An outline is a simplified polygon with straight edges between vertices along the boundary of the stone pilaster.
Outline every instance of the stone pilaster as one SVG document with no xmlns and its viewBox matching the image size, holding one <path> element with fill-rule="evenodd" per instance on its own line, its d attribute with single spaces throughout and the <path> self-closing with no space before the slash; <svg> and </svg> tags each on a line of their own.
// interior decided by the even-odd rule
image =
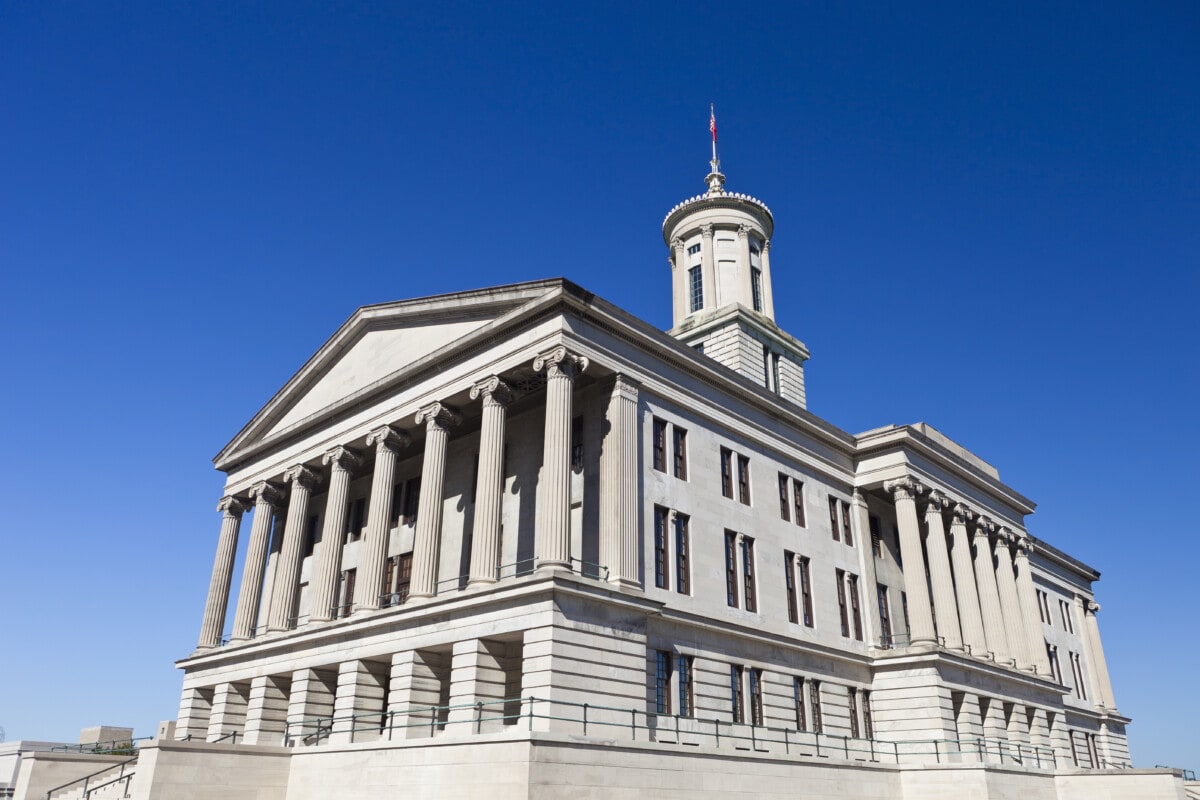
<svg viewBox="0 0 1200 800">
<path fill-rule="evenodd" d="M 387 732 L 386 687 L 389 663 L 352 660 L 339 664 L 334 705 L 334 718 L 330 740 L 334 743 L 351 743 L 379 740 L 381 732 Z"/>
<path fill-rule="evenodd" d="M 498 729 L 503 722 L 506 679 L 503 661 L 503 646 L 478 639 L 469 639 L 453 644 L 450 676 L 448 720 L 446 729 L 448 734 L 466 735 L 480 731 Z"/>
<path fill-rule="evenodd" d="M 361 462 L 359 456 L 349 449 L 339 446 L 324 454 L 323 463 L 330 466 L 330 480 L 320 544 L 315 549 L 315 562 L 311 580 L 312 596 L 310 607 L 310 620 L 325 621 L 335 617 L 335 596 L 340 570 L 347 506 L 348 489 L 353 469 Z"/>
<path fill-rule="evenodd" d="M 200 648 L 212 648 L 220 645 L 228 601 L 242 515 L 245 509 L 243 502 L 233 497 L 224 497 L 219 503 L 217 509 L 223 513 L 222 523 L 207 597 L 199 642 Z"/>
<path fill-rule="evenodd" d="M 1028 556 L 1032 546 L 1027 537 L 1017 537 L 1014 554 L 1017 585 L 1024 628 L 1028 641 L 1027 647 L 1036 673 L 1048 677 L 1052 675 L 1045 647 L 1040 614 Z"/>
<path fill-rule="evenodd" d="M 426 436 L 414 547 L 410 600 L 431 597 L 436 594 L 442 520 L 446 458 L 450 428 L 462 420 L 458 413 L 439 401 L 422 409 L 416 416 L 416 424 L 426 424 Z"/>
<path fill-rule="evenodd" d="M 926 524 L 928 533 L 926 543 L 934 606 L 938 632 L 947 648 L 958 651 L 963 649 L 960 625 L 942 512 L 947 504 L 946 498 L 938 492 L 931 492 L 926 509 Z"/>
<path fill-rule="evenodd" d="M 952 510 L 952 520 L 950 530 L 950 552 L 953 570 L 956 581 L 955 586 L 962 633 L 965 646 L 973 655 L 983 656 L 988 650 L 972 561 L 971 538 L 967 528 L 972 512 L 963 504 L 955 504 Z"/>
<path fill-rule="evenodd" d="M 701 263 L 702 267 L 703 291 L 703 308 L 719 308 L 715 270 L 714 227 L 710 224 L 700 226 L 702 237 Z"/>
<path fill-rule="evenodd" d="M 881 640 L 880 623 L 877 596 L 877 578 L 869 520 L 869 509 L 861 490 L 855 489 L 852 494 L 854 510 L 855 534 L 862 578 L 862 615 L 866 642 L 873 645 Z M 785 569 L 794 569 L 793 564 L 787 564 Z"/>
<path fill-rule="evenodd" d="M 495 375 L 474 385 L 470 391 L 471 399 L 482 398 L 482 415 L 470 567 L 470 585 L 492 583 L 496 581 L 499 561 L 501 515 L 504 477 L 503 473 L 505 440 L 506 410 L 512 396 L 510 388 Z"/>
<path fill-rule="evenodd" d="M 564 346 L 558 346 L 536 358 L 532 364 L 535 371 L 547 370 L 545 432 L 541 491 L 537 507 L 535 535 L 536 545 L 537 569 L 570 569 L 570 443 L 572 420 L 573 379 L 588 367 L 588 359 L 569 352 Z"/>
<path fill-rule="evenodd" d="M 1079 636 L 1084 647 L 1087 663 L 1087 677 L 1094 705 L 1116 709 L 1106 663 L 1100 643 L 1098 623 L 1096 614 L 1100 609 L 1100 605 L 1077 594 L 1074 598 L 1076 617 L 1080 622 Z"/>
<path fill-rule="evenodd" d="M 1014 534 L 1007 528 L 1001 528 L 996 541 L 997 581 L 1009 651 L 1020 669 L 1031 669 L 1034 662 L 1029 651 L 1029 639 L 1017 588 L 1010 545 Z"/>
<path fill-rule="evenodd" d="M 618 374 L 614 379 L 606 415 L 607 431 L 604 436 L 601 455 L 600 520 L 600 546 L 602 563 L 609 568 L 608 581 L 630 588 L 642 588 L 639 578 L 639 499 L 638 490 L 640 426 L 638 422 L 638 388 L 625 376 Z"/>
<path fill-rule="evenodd" d="M 760 254 L 762 274 L 764 313 L 774 321 L 773 291 L 770 268 L 770 264 L 769 253 L 771 244 L 769 240 L 764 240 Z"/>
<path fill-rule="evenodd" d="M 317 475 L 304 465 L 297 465 L 285 471 L 284 480 L 292 485 L 286 520 L 282 550 L 274 583 L 268 618 L 268 630 L 281 631 L 293 627 L 303 541 L 306 534 L 309 501 L 312 489 L 317 482 Z"/>
<path fill-rule="evenodd" d="M 218 684 L 214 691 L 211 713 L 206 737 L 209 742 L 227 737 L 231 734 L 244 734 L 248 705 L 250 684 L 246 682 Z"/>
<path fill-rule="evenodd" d="M 374 470 L 368 509 L 368 519 L 357 571 L 354 595 L 355 611 L 380 609 L 389 529 L 392 513 L 393 490 L 398 450 L 410 442 L 409 435 L 388 425 L 369 433 L 366 444 L 375 447 Z"/>
<path fill-rule="evenodd" d="M 978 587 L 987 648 L 998 663 L 1011 664 L 1013 659 L 1007 641 L 990 540 L 991 534 L 995 527 L 988 517 L 980 516 L 975 523 L 974 543 L 975 547 L 974 562 L 976 581 Z"/>
<path fill-rule="evenodd" d="M 907 597 L 910 627 L 910 645 L 929 648 L 936 647 L 936 637 L 929 594 L 925 577 L 924 561 L 915 501 L 915 496 L 923 487 L 911 477 L 887 482 L 884 488 L 893 495 L 899 531 L 905 590 Z"/>
<path fill-rule="evenodd" d="M 245 737 L 245 744 L 282 745 L 287 726 L 288 703 L 291 686 L 291 674 L 284 676 L 275 675 L 255 677 L 251 682 L 247 710 Z"/>
<path fill-rule="evenodd" d="M 250 539 L 244 563 L 232 638 L 237 641 L 252 638 L 255 634 L 268 550 L 270 545 L 271 525 L 274 512 L 282 497 L 282 493 L 272 483 L 260 482 L 252 487 L 249 494 L 255 506 Z"/>
</svg>

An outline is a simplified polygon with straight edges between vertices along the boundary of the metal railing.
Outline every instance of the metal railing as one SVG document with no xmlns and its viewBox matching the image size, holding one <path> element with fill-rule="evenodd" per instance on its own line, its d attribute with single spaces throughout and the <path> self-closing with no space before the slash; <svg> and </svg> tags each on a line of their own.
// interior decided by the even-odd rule
<svg viewBox="0 0 1200 800">
<path fill-rule="evenodd" d="M 1168 769 L 1180 773 L 1184 781 L 1193 782 L 1197 781 L 1196 773 L 1192 770 L 1179 768 L 1166 765 L 1156 764 L 1154 769 Z"/>
<path fill-rule="evenodd" d="M 555 731 L 676 745 L 698 745 L 788 756 L 805 756 L 897 764 L 984 762 L 1053 769 L 1058 763 L 1053 748 L 981 737 L 973 739 L 936 739 L 899 742 L 798 730 L 794 728 L 734 722 L 722 719 L 660 714 L 637 709 L 527 697 L 517 697 L 450 705 L 414 705 L 369 713 L 316 717 L 286 724 L 284 746 L 316 746 L 337 737 L 341 743 L 434 737 L 448 730 L 464 733 L 482 733 L 485 727 L 493 731 L 520 725 L 531 731 L 539 721 L 551 722 Z"/>
<path fill-rule="evenodd" d="M 94 743 L 66 745 L 56 745 L 51 748 L 49 752 L 65 752 L 87 754 L 132 755 L 136 752 L 140 742 L 152 740 L 153 736 L 145 736 L 110 740 Z"/>
<path fill-rule="evenodd" d="M 127 771 L 127 767 L 137 761 L 137 756 L 115 764 L 107 764 L 101 769 L 89 774 L 52 788 L 46 792 L 46 800 L 52 800 L 53 795 L 66 789 L 72 789 L 82 783 L 82 797 L 86 798 L 93 791 L 123 778 L 127 775 L 131 778 L 133 773 L 131 769 Z M 92 784 L 93 779 L 111 772 L 114 768 L 118 770 L 118 775 L 113 779 L 96 784 Z"/>
</svg>

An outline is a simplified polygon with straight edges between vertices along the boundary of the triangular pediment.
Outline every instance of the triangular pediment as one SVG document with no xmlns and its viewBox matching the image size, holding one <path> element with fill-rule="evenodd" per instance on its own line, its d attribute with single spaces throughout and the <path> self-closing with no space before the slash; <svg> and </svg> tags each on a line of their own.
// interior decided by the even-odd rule
<svg viewBox="0 0 1200 800">
<path fill-rule="evenodd" d="M 363 307 L 358 309 L 215 458 L 218 469 L 258 446 L 284 437 L 402 378 L 406 371 L 468 344 L 478 336 L 487 336 L 496 325 L 520 315 L 520 311 L 562 291 L 564 281 L 552 280 Z"/>
</svg>

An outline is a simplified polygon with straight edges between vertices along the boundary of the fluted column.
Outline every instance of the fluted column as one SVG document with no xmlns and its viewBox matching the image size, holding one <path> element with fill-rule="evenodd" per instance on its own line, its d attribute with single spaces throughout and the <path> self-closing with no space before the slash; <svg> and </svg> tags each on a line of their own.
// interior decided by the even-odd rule
<svg viewBox="0 0 1200 800">
<path fill-rule="evenodd" d="M 1015 544 L 1015 560 L 1017 587 L 1021 606 L 1021 612 L 1028 643 L 1029 653 L 1037 673 L 1048 677 L 1052 675 L 1046 652 L 1040 614 L 1028 556 L 1032 546 L 1026 537 L 1017 537 Z"/>
<path fill-rule="evenodd" d="M 236 497 L 223 497 L 216 508 L 224 513 L 207 597 L 199 642 L 199 648 L 219 647 L 227 608 L 241 519 L 246 506 Z"/>
<path fill-rule="evenodd" d="M 997 578 L 1007 640 L 1012 655 L 1018 667 L 1022 669 L 1030 669 L 1033 663 L 1029 648 L 1029 640 L 1024 621 L 1023 610 L 1021 605 L 1017 588 L 1010 545 L 1013 535 L 1009 528 L 1001 528 L 996 541 Z"/>
<path fill-rule="evenodd" d="M 320 544 L 315 549 L 313 576 L 310 582 L 313 591 L 310 606 L 310 620 L 325 621 L 334 618 L 335 595 L 339 577 L 347 508 L 348 489 L 352 471 L 361 461 L 357 454 L 347 448 L 339 446 L 324 454 L 323 463 L 330 466 L 330 480 Z"/>
<path fill-rule="evenodd" d="M 272 521 L 275 510 L 282 499 L 282 494 L 275 485 L 262 481 L 250 488 L 249 497 L 256 503 L 251 531 L 251 536 L 244 563 L 232 638 L 236 640 L 245 640 L 254 636 L 261 599 L 265 567 L 270 541 Z"/>
<path fill-rule="evenodd" d="M 536 552 L 538 569 L 570 568 L 570 448 L 573 382 L 576 375 L 586 370 L 589 360 L 571 353 L 562 345 L 536 357 L 533 363 L 534 371 L 546 370 L 547 378 L 544 448 L 541 494 L 537 505 L 536 524 Z"/>
<path fill-rule="evenodd" d="M 1081 638 L 1087 651 L 1089 671 L 1096 705 L 1101 705 L 1111 710 L 1116 708 L 1111 682 L 1102 648 L 1099 632 L 1097 614 L 1100 609 L 1100 605 L 1076 595 L 1075 600 L 1078 616 L 1082 621 Z"/>
<path fill-rule="evenodd" d="M 977 588 L 972 561 L 971 538 L 966 526 L 972 513 L 963 504 L 955 504 L 952 510 L 952 520 L 950 530 L 950 553 L 956 584 L 957 606 L 959 611 L 963 640 L 973 655 L 982 656 L 988 650 L 980 604 L 980 594 Z"/>
<path fill-rule="evenodd" d="M 909 477 L 887 482 L 884 488 L 893 494 L 900 537 L 901 556 L 904 563 L 903 573 L 908 605 L 911 645 L 931 648 L 937 645 L 929 593 L 926 582 L 919 524 L 916 511 L 915 496 L 923 486 Z"/>
<path fill-rule="evenodd" d="M 639 541 L 638 490 L 639 458 L 638 389 L 626 376 L 618 374 L 614 378 L 606 416 L 607 430 L 604 436 L 601 455 L 600 520 L 600 544 L 602 562 L 609 568 L 608 581 L 631 588 L 641 588 L 639 577 Z"/>
<path fill-rule="evenodd" d="M 739 225 L 737 233 L 738 241 L 738 256 L 740 268 L 743 297 L 753 311 L 753 296 L 752 273 L 750 261 L 749 238 L 749 227 L 745 225 Z"/>
<path fill-rule="evenodd" d="M 671 241 L 670 248 L 673 279 L 673 299 L 674 313 L 673 318 L 677 323 L 690 313 L 688 277 L 689 267 L 684 240 L 677 237 Z"/>
<path fill-rule="evenodd" d="M 764 240 L 760 254 L 762 274 L 764 313 L 774 320 L 773 292 L 770 268 L 770 264 L 769 253 L 771 244 L 769 240 Z"/>
<path fill-rule="evenodd" d="M 703 302 L 702 308 L 719 308 L 719 300 L 717 296 L 717 283 L 715 275 L 715 255 L 713 234 L 714 230 L 711 224 L 701 225 L 702 243 L 701 258 L 702 256 Z"/>
<path fill-rule="evenodd" d="M 974 541 L 975 548 L 974 559 L 975 576 L 980 596 L 980 603 L 987 646 L 998 663 L 1011 664 L 1012 658 L 1006 637 L 1003 615 L 993 560 L 990 536 L 995 527 L 987 517 L 981 516 L 976 519 Z"/>
<path fill-rule="evenodd" d="M 931 492 L 926 509 L 927 532 L 926 545 L 938 632 L 948 649 L 962 650 L 963 643 L 960 630 L 960 626 L 942 511 L 947 505 L 946 497 L 938 492 Z"/>
<path fill-rule="evenodd" d="M 436 594 L 443 509 L 445 466 L 450 428 L 457 424 L 461 419 L 457 412 L 438 401 L 420 410 L 416 416 L 416 424 L 426 424 L 426 435 L 414 546 L 410 599 L 429 598 Z"/>
<path fill-rule="evenodd" d="M 303 541 L 306 535 L 309 500 L 312 489 L 317 482 L 317 475 L 304 465 L 297 465 L 285 471 L 284 480 L 291 484 L 291 489 L 279 566 L 273 586 L 271 604 L 268 614 L 268 629 L 272 631 L 283 631 L 292 627 L 302 552 Z"/>
<path fill-rule="evenodd" d="M 410 442 L 409 435 L 390 426 L 384 426 L 368 434 L 367 445 L 375 447 L 374 469 L 368 508 L 368 517 L 357 570 L 354 594 L 355 611 L 381 608 L 382 581 L 385 568 L 389 526 L 392 514 L 393 489 L 398 450 Z"/>
<path fill-rule="evenodd" d="M 482 415 L 470 567 L 470 585 L 493 583 L 497 580 L 503 488 L 503 474 L 506 418 L 506 408 L 512 397 L 510 388 L 498 377 L 492 376 L 474 385 L 470 391 L 471 400 L 482 398 Z"/>
<path fill-rule="evenodd" d="M 869 510 L 865 498 L 859 489 L 854 489 L 852 497 L 854 509 L 857 547 L 863 584 L 862 615 L 867 643 L 872 646 L 881 642 L 880 622 L 877 598 L 877 575 L 869 519 Z M 793 565 L 787 564 L 786 569 L 794 569 Z"/>
</svg>

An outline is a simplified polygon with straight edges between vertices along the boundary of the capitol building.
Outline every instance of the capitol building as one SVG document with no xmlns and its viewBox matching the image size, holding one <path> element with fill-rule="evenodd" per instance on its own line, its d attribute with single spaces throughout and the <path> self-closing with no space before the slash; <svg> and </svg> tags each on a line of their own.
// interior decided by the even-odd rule
<svg viewBox="0 0 1200 800">
<path fill-rule="evenodd" d="M 631 798 L 664 793 L 690 797 L 919 798 L 1183 798 L 1179 774 L 1130 766 L 1127 727 L 1105 664 L 1094 568 L 1054 546 L 1055 532 L 1028 528 L 1034 502 L 1003 481 L 999 469 L 923 422 L 848 433 L 806 411 L 806 345 L 778 325 L 772 286 L 774 217 L 762 201 L 727 189 L 715 154 L 704 192 L 671 208 L 661 227 L 670 262 L 673 327 L 665 333 L 565 279 L 543 280 L 359 308 L 215 457 L 227 481 L 213 523 L 215 557 L 196 649 L 177 662 L 184 676 L 178 717 L 130 768 L 127 796 L 153 799 Z"/>
</svg>

